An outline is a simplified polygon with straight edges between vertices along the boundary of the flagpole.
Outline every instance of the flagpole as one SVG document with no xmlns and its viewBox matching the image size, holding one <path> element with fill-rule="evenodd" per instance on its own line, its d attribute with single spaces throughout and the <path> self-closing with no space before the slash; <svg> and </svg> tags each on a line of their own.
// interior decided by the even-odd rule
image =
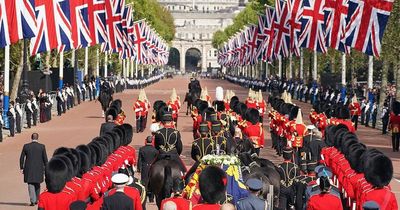
<svg viewBox="0 0 400 210">
<path fill-rule="evenodd" d="M 313 75 L 312 73 L 313 80 L 315 80 L 316 82 L 317 78 L 317 53 L 315 50 L 313 57 L 314 58 L 313 61 L 314 65 L 313 63 Z"/>
<path fill-rule="evenodd" d="M 373 56 L 369 56 L 368 65 L 368 88 L 372 89 L 373 87 Z"/>
<path fill-rule="evenodd" d="M 342 73 L 341 77 L 342 81 L 341 84 L 342 82 L 342 86 L 346 86 L 346 54 L 344 53 L 342 53 Z"/>
<path fill-rule="evenodd" d="M 62 50 L 60 53 L 59 63 L 60 61 L 59 68 L 59 89 L 61 90 L 63 86 L 63 82 L 64 66 L 64 53 Z"/>
<path fill-rule="evenodd" d="M 129 74 L 130 68 L 130 60 L 128 57 L 126 60 L 126 71 L 125 78 L 127 78 Z"/>
<path fill-rule="evenodd" d="M 303 73 L 304 75 L 304 68 L 303 70 L 304 66 L 303 68 L 304 62 L 304 57 L 303 57 L 304 55 L 302 47 L 300 50 L 300 78 L 302 81 L 304 77 Z"/>
<path fill-rule="evenodd" d="M 84 70 L 84 76 L 88 75 L 88 47 L 85 47 L 85 58 L 84 65 L 85 63 Z"/>
<path fill-rule="evenodd" d="M 105 57 L 104 72 L 104 77 L 106 78 L 108 74 L 108 56 L 106 51 L 105 53 Z"/>
<path fill-rule="evenodd" d="M 131 78 L 133 78 L 134 72 L 134 65 L 133 58 L 130 59 L 131 64 L 130 77 Z"/>
<path fill-rule="evenodd" d="M 96 77 L 99 77 L 100 75 L 99 71 L 100 71 L 99 67 L 100 63 L 99 53 L 99 49 L 96 49 Z"/>
<path fill-rule="evenodd" d="M 282 78 L 282 59 L 281 55 L 278 55 L 278 72 L 279 78 Z"/>
<path fill-rule="evenodd" d="M 265 72 L 266 78 L 268 78 L 270 74 L 269 69 L 268 62 L 265 62 Z"/>
<path fill-rule="evenodd" d="M 288 79 L 291 79 L 293 74 L 293 62 L 292 53 L 289 53 L 289 75 Z"/>
<path fill-rule="evenodd" d="M 135 78 L 138 79 L 138 64 L 136 61 L 135 68 Z"/>
<path fill-rule="evenodd" d="M 10 65 L 10 47 L 11 46 L 7 45 L 5 47 L 5 56 L 4 61 L 5 59 L 4 70 L 4 88 L 3 107 L 3 117 L 5 126 L 7 126 L 8 122 L 7 112 L 9 108 L 9 89 Z"/>
</svg>

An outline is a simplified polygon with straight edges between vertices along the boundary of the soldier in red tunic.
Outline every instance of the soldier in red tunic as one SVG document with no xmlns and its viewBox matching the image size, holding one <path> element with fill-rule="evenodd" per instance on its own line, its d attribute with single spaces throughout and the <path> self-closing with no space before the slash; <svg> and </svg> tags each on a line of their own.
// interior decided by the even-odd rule
<svg viewBox="0 0 400 210">
<path fill-rule="evenodd" d="M 199 181 L 199 188 L 203 202 L 193 207 L 193 210 L 220 210 L 221 204 L 225 201 L 226 197 L 226 189 L 227 179 L 226 175 L 224 171 L 218 167 L 214 166 L 209 166 L 203 170 L 200 174 Z"/>
<path fill-rule="evenodd" d="M 211 103 L 211 97 L 209 96 L 207 87 L 205 87 L 202 91 L 200 97 L 200 99 L 207 102 L 208 103 L 208 107 L 209 106 L 213 105 Z"/>
<path fill-rule="evenodd" d="M 361 107 L 357 99 L 357 97 L 355 94 L 352 99 L 352 101 L 349 105 L 350 114 L 351 116 L 351 120 L 354 124 L 354 127 L 356 131 L 357 129 L 359 115 L 361 114 Z"/>
<path fill-rule="evenodd" d="M 342 205 L 341 198 L 335 194 L 330 192 L 331 188 L 331 185 L 328 177 L 322 176 L 319 181 L 319 185 L 321 192 L 321 193 L 313 195 L 310 198 L 307 205 L 307 210 L 329 210 L 333 209 L 337 210 L 341 210 L 343 209 Z"/>
<path fill-rule="evenodd" d="M 255 109 L 249 109 L 247 112 L 247 121 L 246 126 L 243 130 L 243 134 L 245 134 L 250 140 L 252 142 L 257 154 L 259 155 L 260 151 L 260 149 L 264 147 L 264 132 L 262 126 L 262 125 L 259 121 L 259 112 Z"/>
<path fill-rule="evenodd" d="M 179 97 L 176 92 L 175 88 L 173 88 L 171 96 L 169 101 L 167 101 L 167 105 L 172 111 L 172 117 L 175 124 L 175 127 L 177 127 L 178 116 L 181 105 L 181 103 Z"/>
<path fill-rule="evenodd" d="M 263 123 L 263 119 L 266 112 L 267 105 L 264 99 L 263 100 L 263 96 L 261 90 L 259 90 L 257 97 L 257 104 L 258 104 L 257 108 L 259 112 L 259 116 L 260 120 L 258 120 L 262 123 Z"/>
<path fill-rule="evenodd" d="M 146 126 L 148 110 L 149 109 L 149 105 L 146 101 L 144 90 L 142 89 L 137 100 L 134 105 L 134 109 L 136 116 L 136 132 L 139 133 L 144 131 Z"/>
<path fill-rule="evenodd" d="M 392 146 L 393 152 L 399 151 L 400 130 L 400 102 L 395 101 L 393 105 L 393 114 L 392 112 L 390 117 L 389 124 L 389 128 L 392 132 Z"/>
<path fill-rule="evenodd" d="M 245 102 L 246 105 L 248 109 L 254 108 L 257 109 L 257 104 L 255 92 L 251 89 L 249 89 L 248 97 Z"/>
</svg>

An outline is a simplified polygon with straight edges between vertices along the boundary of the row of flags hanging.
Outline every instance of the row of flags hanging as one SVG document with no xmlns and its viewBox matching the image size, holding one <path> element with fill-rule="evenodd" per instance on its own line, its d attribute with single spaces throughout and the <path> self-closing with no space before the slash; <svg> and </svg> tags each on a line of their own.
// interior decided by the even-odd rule
<svg viewBox="0 0 400 210">
<path fill-rule="evenodd" d="M 393 0 L 282 0 L 275 0 L 275 8 L 267 6 L 264 14 L 258 16 L 258 24 L 248 26 L 225 43 L 218 53 L 218 61 L 221 66 L 238 66 L 253 65 L 259 61 L 271 61 L 279 57 L 300 56 L 300 48 L 307 48 L 315 52 L 326 53 L 329 47 L 348 54 L 351 48 L 358 50 L 368 55 L 379 57 L 381 50 L 381 42 L 393 5 Z"/>
<path fill-rule="evenodd" d="M 2 48 L 17 42 L 22 39 L 30 39 L 30 45 L 31 55 L 49 51 L 56 49 L 60 51 L 64 51 L 92 46 L 100 44 L 103 52 L 118 53 L 121 59 L 133 59 L 139 64 L 163 65 L 167 63 L 169 54 L 168 44 L 150 27 L 145 20 L 134 21 L 134 13 L 132 5 L 126 5 L 124 0 L 0 0 L 0 47 Z"/>
</svg>

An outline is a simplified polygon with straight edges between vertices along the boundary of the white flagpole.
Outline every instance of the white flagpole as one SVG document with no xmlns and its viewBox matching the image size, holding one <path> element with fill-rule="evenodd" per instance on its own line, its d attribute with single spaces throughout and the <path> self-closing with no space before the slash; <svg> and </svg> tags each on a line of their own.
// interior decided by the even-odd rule
<svg viewBox="0 0 400 210">
<path fill-rule="evenodd" d="M 126 73 L 124 77 L 127 78 L 129 76 L 130 68 L 130 58 L 127 58 L 126 61 Z"/>
<path fill-rule="evenodd" d="M 342 53 L 342 73 L 341 77 L 342 81 L 342 85 L 345 86 L 346 84 L 346 54 L 344 53 Z"/>
<path fill-rule="evenodd" d="M 84 65 L 85 63 L 84 70 L 84 74 L 85 76 L 88 75 L 88 47 L 85 47 L 85 58 Z"/>
<path fill-rule="evenodd" d="M 291 52 L 289 55 L 289 75 L 288 79 L 291 79 L 293 74 L 293 57 Z"/>
<path fill-rule="evenodd" d="M 313 80 L 317 80 L 317 53 L 315 50 L 314 54 L 313 59 L 314 57 L 314 61 L 313 64 L 314 62 L 313 69 L 313 73 L 312 77 L 313 75 Z"/>
<path fill-rule="evenodd" d="M 106 78 L 108 75 L 108 56 L 106 51 L 105 53 L 105 57 L 104 72 L 104 77 Z"/>
<path fill-rule="evenodd" d="M 134 72 L 134 65 L 133 58 L 130 59 L 131 65 L 130 74 L 130 78 L 133 78 Z"/>
<path fill-rule="evenodd" d="M 63 85 L 63 81 L 64 65 L 64 54 L 62 50 L 60 53 L 60 55 L 59 62 L 60 60 L 59 69 L 59 89 L 62 89 Z"/>
<path fill-rule="evenodd" d="M 278 65 L 278 69 L 279 71 L 278 70 L 279 78 L 282 78 L 282 59 L 281 55 L 278 55 L 278 63 L 279 61 Z"/>
<path fill-rule="evenodd" d="M 265 62 L 265 73 L 267 79 L 270 75 L 268 62 Z"/>
<path fill-rule="evenodd" d="M 97 56 L 96 63 L 96 77 L 99 77 L 100 76 L 99 71 L 100 60 L 99 55 L 99 49 L 96 49 L 96 58 Z"/>
<path fill-rule="evenodd" d="M 372 89 L 373 87 L 373 56 L 369 56 L 368 65 L 368 88 Z"/>
<path fill-rule="evenodd" d="M 11 46 L 7 45 L 5 47 L 5 55 L 4 74 L 4 89 L 3 106 L 4 110 L 3 111 L 4 117 L 6 124 L 8 121 L 6 115 L 7 112 L 9 108 L 9 88 L 10 66 L 10 47 Z"/>
<path fill-rule="evenodd" d="M 300 79 L 302 80 L 304 77 L 304 66 L 303 68 L 304 64 L 303 50 L 301 47 L 300 52 Z"/>
</svg>

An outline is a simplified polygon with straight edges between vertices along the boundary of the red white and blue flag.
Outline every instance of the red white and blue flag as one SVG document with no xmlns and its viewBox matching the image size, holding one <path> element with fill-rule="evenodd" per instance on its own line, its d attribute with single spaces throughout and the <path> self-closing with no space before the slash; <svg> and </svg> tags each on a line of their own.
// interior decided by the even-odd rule
<svg viewBox="0 0 400 210">
<path fill-rule="evenodd" d="M 10 44 L 15 43 L 19 40 L 24 39 L 28 39 L 36 36 L 37 30 L 37 26 L 35 12 L 35 4 L 34 0 L 5 0 L 5 8 L 7 12 L 8 25 L 9 27 L 8 29 L 10 37 Z"/>
<path fill-rule="evenodd" d="M 146 49 L 145 49 L 147 30 L 147 26 L 146 22 L 142 20 L 143 21 L 135 22 L 134 29 L 134 36 L 135 34 L 134 44 L 137 57 L 136 61 L 140 64 L 144 62 L 144 58 L 146 57 Z"/>
<path fill-rule="evenodd" d="M 122 16 L 124 5 L 124 0 L 106 0 L 105 8 L 106 10 L 106 30 L 108 34 L 107 49 L 108 50 L 113 50 L 114 52 L 118 52 L 119 50 L 123 48 L 123 44 L 122 27 Z"/>
<path fill-rule="evenodd" d="M 91 37 L 91 41 L 90 45 L 93 46 L 97 44 L 100 44 L 108 41 L 108 35 L 106 27 L 106 17 L 105 0 L 91 0 L 89 1 L 88 2 L 88 14 L 89 28 Z"/>
<path fill-rule="evenodd" d="M 72 30 L 70 22 L 70 13 L 69 0 L 35 0 L 35 5 L 36 17 L 38 29 L 37 36 L 32 38 L 30 45 L 31 54 L 34 55 L 38 53 L 51 51 L 53 49 L 57 49 L 59 46 L 64 45 L 68 48 L 72 47 L 73 42 L 71 36 L 72 38 Z"/>
<path fill-rule="evenodd" d="M 280 55 L 284 57 L 288 57 L 289 55 L 290 41 L 290 35 L 289 20 L 290 16 L 288 7 L 287 2 L 281 0 L 277 0 L 276 3 L 275 16 L 274 25 L 273 27 L 275 31 L 274 33 L 275 39 L 274 53 L 277 55 Z"/>
<path fill-rule="evenodd" d="M 71 19 L 70 17 L 71 22 L 72 32 L 73 46 L 75 49 L 89 46 L 92 41 L 91 38 L 91 32 L 89 28 L 88 9 L 88 2 L 94 1 L 92 0 L 73 0 L 71 1 L 70 2 L 70 11 Z"/>
<path fill-rule="evenodd" d="M 292 53 L 296 55 L 296 56 L 300 56 L 299 36 L 301 32 L 301 27 L 300 16 L 302 12 L 303 7 L 302 3 L 303 4 L 302 0 L 288 0 L 287 3 L 290 15 L 289 21 L 290 31 L 290 53 Z"/>
<path fill-rule="evenodd" d="M 302 47 L 312 49 L 310 50 L 326 53 L 327 49 L 325 37 L 325 31 L 324 14 L 325 0 L 303 0 L 303 11 L 301 16 L 302 28 L 302 32 L 299 38 L 299 41 Z"/>
<path fill-rule="evenodd" d="M 6 9 L 4 1 L 8 1 L 6 0 L 0 0 L 0 47 L 4 47 L 8 45 L 10 45 L 10 37 L 8 23 Z"/>
<path fill-rule="evenodd" d="M 267 6 L 266 9 L 266 27 L 264 28 L 264 32 L 266 35 L 266 39 L 267 39 L 265 43 L 264 50 L 263 61 L 272 61 L 274 56 L 275 36 L 274 22 L 275 20 L 275 9 L 271 7 Z"/>
<path fill-rule="evenodd" d="M 345 37 L 346 19 L 348 12 L 348 0 L 325 0 L 325 6 L 324 10 L 325 18 L 326 32 L 325 30 L 326 36 L 326 40 L 328 48 L 329 47 L 346 53 L 350 53 L 350 47 L 344 45 L 343 38 Z"/>
<path fill-rule="evenodd" d="M 385 28 L 387 24 L 391 11 L 393 7 L 393 0 L 349 0 L 349 5 L 348 10 L 346 31 L 345 40 L 345 44 L 355 49 L 370 55 L 374 56 L 379 57 L 381 50 L 381 42 Z"/>
</svg>

